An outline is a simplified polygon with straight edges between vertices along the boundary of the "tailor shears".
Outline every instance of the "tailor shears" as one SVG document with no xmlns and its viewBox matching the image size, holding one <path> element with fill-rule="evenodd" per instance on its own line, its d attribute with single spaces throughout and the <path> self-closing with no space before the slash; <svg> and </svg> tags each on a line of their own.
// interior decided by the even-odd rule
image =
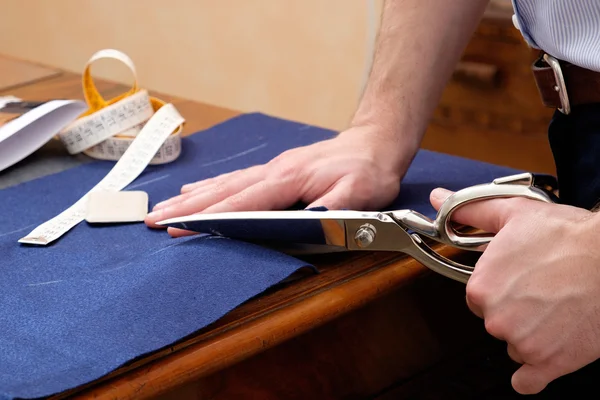
<svg viewBox="0 0 600 400">
<path fill-rule="evenodd" d="M 158 225 L 178 228 L 190 231 L 215 235 L 262 244 L 290 254 L 311 254 L 344 251 L 381 251 L 402 252 L 412 257 L 433 271 L 455 280 L 466 283 L 474 270 L 474 266 L 465 265 L 451 260 L 435 252 L 423 239 L 428 238 L 457 248 L 477 251 L 492 240 L 494 234 L 483 232 L 464 234 L 457 231 L 451 220 L 452 215 L 458 208 L 472 202 L 493 198 L 522 197 L 550 203 L 557 201 L 557 181 L 553 176 L 525 173 L 498 178 L 489 183 L 471 186 L 453 193 L 444 203 L 433 220 L 413 210 L 373 211 L 317 210 L 255 211 L 196 214 L 159 221 Z"/>
</svg>

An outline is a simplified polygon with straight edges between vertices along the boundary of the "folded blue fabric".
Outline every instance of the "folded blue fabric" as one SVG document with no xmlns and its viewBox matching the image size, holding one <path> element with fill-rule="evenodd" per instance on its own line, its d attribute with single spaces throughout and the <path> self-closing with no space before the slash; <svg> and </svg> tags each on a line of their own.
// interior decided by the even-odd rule
<svg viewBox="0 0 600 400">
<path fill-rule="evenodd" d="M 84 221 L 49 247 L 37 247 L 17 244 L 17 240 L 39 224 L 53 217 L 75 202 L 106 174 L 115 163 L 93 162 L 1 190 L 0 253 L 2 257 L 0 275 L 0 399 L 29 398 L 50 395 L 94 380 L 135 358 L 169 345 L 215 321 L 229 311 L 284 279 L 308 263 L 261 247 L 229 239 L 201 236 L 173 239 L 163 230 L 150 230 L 140 223 L 92 227 Z M 147 191 L 152 204 L 178 194 L 181 185 L 237 169 L 266 162 L 286 149 L 308 144 L 331 137 L 334 132 L 256 113 L 241 116 L 184 139 L 181 158 L 169 165 L 148 167 L 128 189 Z M 430 190 L 440 185 L 454 190 L 516 172 L 511 169 L 421 150 L 402 185 L 402 195 L 389 208 L 411 208 L 430 216 L 435 214 L 428 201 Z"/>
</svg>

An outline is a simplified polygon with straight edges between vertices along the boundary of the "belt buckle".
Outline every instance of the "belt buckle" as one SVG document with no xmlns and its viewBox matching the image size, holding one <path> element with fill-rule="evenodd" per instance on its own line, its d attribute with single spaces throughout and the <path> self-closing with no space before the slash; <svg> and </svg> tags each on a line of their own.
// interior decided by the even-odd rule
<svg viewBox="0 0 600 400">
<path fill-rule="evenodd" d="M 558 60 L 548 54 L 544 53 L 543 58 L 546 63 L 550 66 L 553 72 L 556 84 L 553 89 L 558 92 L 561 104 L 562 107 L 557 109 L 562 113 L 567 115 L 570 114 L 571 108 L 569 99 L 564 78 L 560 64 Z"/>
</svg>

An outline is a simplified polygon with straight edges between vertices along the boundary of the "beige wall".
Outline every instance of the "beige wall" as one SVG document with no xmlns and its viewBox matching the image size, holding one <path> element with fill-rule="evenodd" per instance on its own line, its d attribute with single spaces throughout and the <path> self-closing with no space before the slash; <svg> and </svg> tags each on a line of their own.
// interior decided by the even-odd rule
<svg viewBox="0 0 600 400">
<path fill-rule="evenodd" d="M 245 111 L 257 111 L 336 129 L 343 129 L 353 111 L 360 93 L 366 66 L 371 55 L 369 48 L 379 21 L 381 1 L 346 0 L 59 0 L 1 0 L 0 13 L 0 53 L 11 55 L 79 72 L 91 54 L 102 48 L 116 48 L 125 52 L 135 61 L 141 86 L 197 100 Z M 95 75 L 130 83 L 130 76 L 125 68 L 115 63 L 100 61 L 93 68 Z"/>
</svg>

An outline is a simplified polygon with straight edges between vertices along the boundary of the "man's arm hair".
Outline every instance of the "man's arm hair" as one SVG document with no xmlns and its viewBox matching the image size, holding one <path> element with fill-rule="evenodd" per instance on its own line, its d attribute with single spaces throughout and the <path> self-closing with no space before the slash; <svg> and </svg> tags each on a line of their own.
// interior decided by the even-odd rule
<svg viewBox="0 0 600 400">
<path fill-rule="evenodd" d="M 489 0 L 385 0 L 372 67 L 360 104 L 352 120 L 351 126 L 377 126 L 376 133 L 397 143 L 404 159 L 409 163 L 418 149 L 430 118 L 457 63 L 482 16 Z"/>
</svg>

